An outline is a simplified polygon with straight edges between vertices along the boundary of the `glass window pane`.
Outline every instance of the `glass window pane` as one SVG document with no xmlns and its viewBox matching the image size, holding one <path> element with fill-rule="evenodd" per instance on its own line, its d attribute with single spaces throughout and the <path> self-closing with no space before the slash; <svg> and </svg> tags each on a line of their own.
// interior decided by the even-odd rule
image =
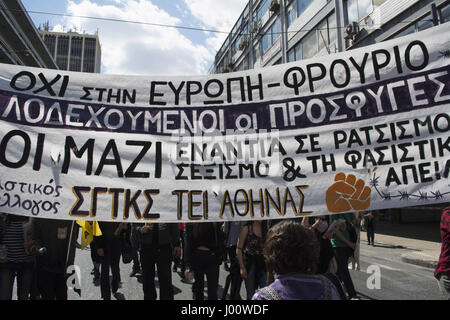
<svg viewBox="0 0 450 320">
<path fill-rule="evenodd" d="M 271 37 L 270 30 L 264 34 L 264 35 L 261 40 L 262 47 L 262 51 L 263 53 L 268 50 L 271 45 Z"/>
<path fill-rule="evenodd" d="M 92 38 L 85 38 L 84 51 L 84 55 L 83 72 L 94 72 L 95 66 L 95 57 L 96 43 L 96 39 Z"/>
<path fill-rule="evenodd" d="M 271 0 L 262 0 L 262 2 L 257 10 L 257 16 L 258 20 L 262 20 L 261 19 L 265 14 L 268 10 L 270 6 Z"/>
<path fill-rule="evenodd" d="M 442 8 L 441 9 L 441 13 L 442 19 L 441 23 L 444 23 L 450 21 L 450 3 L 448 4 Z"/>
<path fill-rule="evenodd" d="M 327 25 L 327 21 L 326 19 L 317 25 L 318 33 L 318 51 L 320 51 L 326 47 L 328 46 L 328 42 Z"/>
<path fill-rule="evenodd" d="M 54 56 L 55 49 L 56 43 L 56 36 L 54 35 L 45 35 L 44 40 L 45 43 L 48 49 L 52 56 Z"/>
<path fill-rule="evenodd" d="M 302 48 L 302 44 L 300 41 L 295 47 L 295 59 L 297 60 L 301 60 L 303 57 Z"/>
<path fill-rule="evenodd" d="M 289 6 L 287 9 L 287 12 L 288 28 L 296 18 L 297 16 L 297 2 L 295 1 L 293 1 Z"/>
<path fill-rule="evenodd" d="M 298 10 L 297 11 L 299 16 L 307 9 L 312 2 L 314 0 L 297 0 L 297 6 Z"/>
<path fill-rule="evenodd" d="M 81 68 L 82 47 L 83 38 L 79 37 L 72 37 L 71 42 L 71 46 L 70 55 L 71 53 L 70 59 L 69 70 L 72 71 L 82 71 Z"/>
<path fill-rule="evenodd" d="M 348 24 L 352 22 L 353 21 L 359 21 L 358 14 L 358 4 L 357 0 L 347 0 L 345 3 L 346 11 L 347 15 L 347 19 L 346 23 Z"/>
<path fill-rule="evenodd" d="M 337 42 L 337 27 L 336 23 L 335 14 L 332 14 L 328 19 L 328 26 L 329 42 L 330 48 L 334 48 Z"/>
<path fill-rule="evenodd" d="M 272 45 L 281 35 L 281 21 L 279 17 L 278 17 L 273 25 L 271 29 L 272 29 Z"/>
<path fill-rule="evenodd" d="M 314 31 L 309 32 L 302 42 L 302 49 L 303 57 L 301 58 L 306 59 L 312 57 L 317 54 L 318 50 L 317 38 L 317 34 L 316 30 L 312 30 Z"/>
<path fill-rule="evenodd" d="M 292 48 L 292 49 L 288 51 L 288 62 L 292 62 L 295 61 L 295 48 Z"/>
<path fill-rule="evenodd" d="M 371 13 L 372 13 L 373 9 L 373 7 L 372 0 L 358 0 L 358 13 L 359 19 L 356 21 L 359 21 Z"/>
<path fill-rule="evenodd" d="M 57 51 L 56 62 L 61 70 L 67 70 L 67 62 L 69 46 L 69 37 L 65 36 L 61 36 L 58 38 Z"/>
<path fill-rule="evenodd" d="M 432 18 L 431 14 L 429 14 L 427 15 L 418 21 L 417 25 L 418 27 L 418 31 L 421 31 L 429 28 L 433 26 L 434 26 L 432 19 Z"/>
<path fill-rule="evenodd" d="M 401 37 L 406 35 L 411 34 L 415 32 L 415 24 L 413 24 L 411 25 L 405 29 L 395 35 L 393 38 L 396 38 Z"/>
</svg>

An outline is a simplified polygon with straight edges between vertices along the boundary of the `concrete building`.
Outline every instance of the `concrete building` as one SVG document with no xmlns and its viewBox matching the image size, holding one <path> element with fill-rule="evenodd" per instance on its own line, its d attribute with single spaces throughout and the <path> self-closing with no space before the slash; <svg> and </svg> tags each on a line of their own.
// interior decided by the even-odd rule
<svg viewBox="0 0 450 320">
<path fill-rule="evenodd" d="M 101 48 L 98 35 L 82 34 L 73 31 L 65 32 L 53 32 L 48 30 L 48 24 L 44 29 L 39 31 L 49 51 L 54 58 L 60 70 L 96 73 L 100 73 L 101 69 Z"/>
<path fill-rule="evenodd" d="M 50 54 L 27 12 L 20 1 L 16 0 L 9 0 L 7 1 L 0 1 L 0 63 L 4 63 L 53 69 L 58 69 L 58 66 Z"/>
<path fill-rule="evenodd" d="M 326 55 L 372 44 L 422 30 L 438 24 L 450 21 L 450 0 L 250 0 L 249 1 L 224 43 L 216 55 L 214 64 L 210 71 L 212 73 L 219 73 L 250 69 L 295 61 L 321 55 Z"/>
<path fill-rule="evenodd" d="M 416 32 L 450 21 L 450 0 L 249 0 L 245 8 L 218 52 L 210 73 L 221 73 L 251 69 L 296 61 L 317 56 L 331 54 L 365 46 Z M 379 215 L 380 219 L 395 222 L 439 221 L 442 208 L 449 204 L 382 210 Z M 424 212 L 431 213 L 424 216 Z"/>
</svg>

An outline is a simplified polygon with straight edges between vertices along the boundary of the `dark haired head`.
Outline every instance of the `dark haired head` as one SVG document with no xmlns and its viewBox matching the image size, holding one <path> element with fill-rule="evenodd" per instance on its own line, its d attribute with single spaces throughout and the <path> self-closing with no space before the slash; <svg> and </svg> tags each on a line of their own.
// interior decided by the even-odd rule
<svg viewBox="0 0 450 320">
<path fill-rule="evenodd" d="M 278 274 L 296 273 L 307 274 L 314 274 L 319 257 L 319 244 L 314 232 L 306 228 L 299 223 L 289 220 L 278 223 L 268 231 L 264 250 L 264 254 L 268 269 Z"/>
</svg>

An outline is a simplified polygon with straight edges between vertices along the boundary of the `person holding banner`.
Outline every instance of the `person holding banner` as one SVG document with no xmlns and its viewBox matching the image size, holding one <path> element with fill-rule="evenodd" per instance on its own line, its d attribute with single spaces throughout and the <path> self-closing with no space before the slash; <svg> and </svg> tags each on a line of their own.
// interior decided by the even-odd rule
<svg viewBox="0 0 450 320">
<path fill-rule="evenodd" d="M 344 284 L 350 300 L 358 298 L 348 268 L 349 259 L 353 256 L 356 245 L 356 231 L 353 238 L 351 235 L 352 233 L 353 224 L 355 221 L 355 217 L 353 213 L 345 213 L 343 214 L 335 214 L 331 216 L 332 221 L 338 221 L 342 219 L 346 222 L 341 224 L 341 227 L 336 230 L 334 235 L 331 239 L 331 241 L 334 251 L 335 258 L 337 263 L 337 275 Z"/>
<path fill-rule="evenodd" d="M 238 239 L 236 253 L 240 268 L 241 277 L 245 280 L 245 284 L 247 293 L 247 300 L 251 300 L 254 293 L 257 289 L 265 286 L 267 281 L 266 267 L 263 254 L 264 243 L 266 238 L 267 228 L 266 221 L 254 220 L 256 221 L 247 222 L 242 228 Z"/>
<path fill-rule="evenodd" d="M 138 231 L 137 230 L 138 225 L 134 223 L 129 227 L 131 228 L 130 233 L 130 242 L 132 246 L 133 263 L 132 272 L 130 273 L 130 277 L 136 276 L 138 274 L 142 274 L 141 265 L 139 258 L 140 242 L 140 235 Z"/>
<path fill-rule="evenodd" d="M 66 272 L 68 267 L 74 264 L 75 257 L 76 241 L 78 237 L 79 225 L 70 220 L 44 219 L 35 219 L 34 226 L 35 232 L 34 232 L 37 250 L 38 286 L 43 300 L 67 300 L 67 277 Z"/>
<path fill-rule="evenodd" d="M 17 279 L 17 296 L 18 300 L 28 300 L 33 281 L 35 264 L 35 260 L 33 255 L 34 251 L 34 247 L 32 239 L 28 235 L 32 234 L 33 223 L 31 219 L 27 217 L 0 213 L 0 296 L 0 300 L 12 300 L 13 286 L 15 279 Z"/>
<path fill-rule="evenodd" d="M 440 225 L 440 230 L 442 242 L 440 256 L 435 271 L 434 275 L 437 280 L 442 293 L 446 299 L 450 300 L 450 207 L 446 207 L 443 211 L 441 218 Z"/>
<path fill-rule="evenodd" d="M 228 289 L 231 285 L 230 294 L 230 300 L 241 300 L 240 294 L 239 294 L 241 286 L 242 280 L 240 273 L 240 268 L 239 263 L 237 259 L 236 253 L 237 243 L 241 228 L 241 221 L 233 221 L 231 222 L 226 222 L 224 226 L 224 232 L 226 236 L 226 248 L 227 254 L 229 261 L 229 266 L 228 268 L 229 274 L 226 279 L 225 288 L 223 293 L 222 300 L 225 300 Z"/>
<path fill-rule="evenodd" d="M 160 300 L 174 300 L 174 295 L 172 281 L 171 265 L 172 265 L 173 256 L 179 257 L 181 253 L 180 240 L 180 231 L 178 223 L 147 223 L 137 227 L 140 237 L 141 246 L 140 253 L 143 281 L 144 300 L 157 300 L 157 294 L 155 284 L 155 265 L 157 268 L 159 285 L 160 289 Z"/>
<path fill-rule="evenodd" d="M 101 221 L 99 225 L 102 232 L 102 236 L 95 237 L 95 241 L 97 246 L 97 253 L 101 260 L 101 269 L 100 280 L 101 298 L 105 300 L 111 300 L 111 293 L 116 294 L 120 285 L 120 261 L 122 245 L 120 235 L 125 226 L 121 223 L 111 222 L 107 222 Z M 110 268 L 112 273 L 112 280 L 111 285 L 109 276 Z"/>
<path fill-rule="evenodd" d="M 194 282 L 192 288 L 194 300 L 204 300 L 204 279 L 206 274 L 208 289 L 208 300 L 218 300 L 217 294 L 219 278 L 220 266 L 224 258 L 225 250 L 225 241 L 223 232 L 220 223 L 212 222 L 203 222 L 201 223 L 189 223 L 185 224 L 185 229 L 186 263 L 185 278 L 188 278 L 192 268 L 194 275 Z"/>
</svg>

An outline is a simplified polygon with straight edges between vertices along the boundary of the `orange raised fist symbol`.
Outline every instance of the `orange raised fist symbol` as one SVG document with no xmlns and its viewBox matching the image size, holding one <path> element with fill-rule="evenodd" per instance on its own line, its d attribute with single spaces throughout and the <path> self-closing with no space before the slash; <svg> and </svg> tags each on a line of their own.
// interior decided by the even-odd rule
<svg viewBox="0 0 450 320">
<path fill-rule="evenodd" d="M 356 179 L 355 175 L 350 174 L 346 176 L 345 173 L 339 172 L 341 173 L 336 174 L 334 184 L 329 187 L 326 192 L 326 202 L 328 210 L 335 213 L 342 212 L 346 212 L 352 209 L 355 210 L 365 210 L 369 208 L 370 204 L 370 197 L 371 189 L 365 185 L 364 179 Z"/>
</svg>

